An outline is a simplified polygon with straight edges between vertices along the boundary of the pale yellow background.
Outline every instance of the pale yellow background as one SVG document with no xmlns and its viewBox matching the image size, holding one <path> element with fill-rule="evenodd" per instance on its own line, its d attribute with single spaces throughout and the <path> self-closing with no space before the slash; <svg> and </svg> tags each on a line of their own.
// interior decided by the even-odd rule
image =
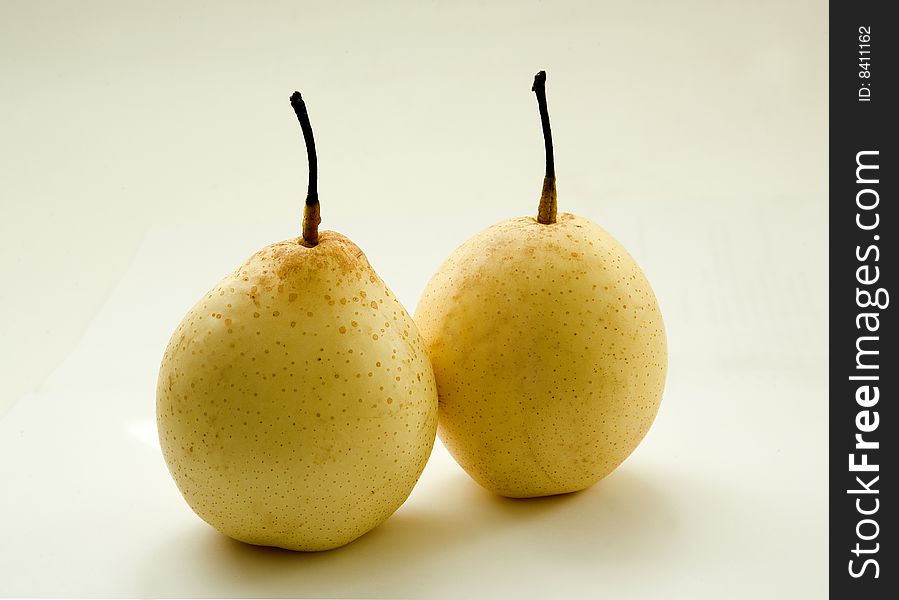
<svg viewBox="0 0 899 600">
<path fill-rule="evenodd" d="M 0 595 L 468 596 L 605 594 L 609 597 L 820 597 L 826 588 L 826 341 L 827 7 L 824 1 L 448 2 L 339 3 L 283 2 L 0 2 L 0 340 L 0 482 Z M 657 423 L 637 453 L 601 485 L 568 499 L 510 505 L 481 492 L 439 447 L 408 503 L 379 530 L 340 552 L 310 557 L 261 552 L 226 542 L 193 517 L 175 490 L 153 445 L 152 416 L 156 367 L 167 337 L 187 308 L 222 275 L 262 245 L 297 234 L 306 179 L 305 154 L 287 96 L 300 88 L 308 102 L 319 149 L 323 225 L 354 238 L 411 312 L 428 277 L 455 245 L 497 220 L 534 212 L 542 180 L 542 148 L 531 77 L 546 68 L 562 209 L 603 224 L 632 252 L 653 283 L 668 326 L 671 360 L 668 388 Z"/>
</svg>

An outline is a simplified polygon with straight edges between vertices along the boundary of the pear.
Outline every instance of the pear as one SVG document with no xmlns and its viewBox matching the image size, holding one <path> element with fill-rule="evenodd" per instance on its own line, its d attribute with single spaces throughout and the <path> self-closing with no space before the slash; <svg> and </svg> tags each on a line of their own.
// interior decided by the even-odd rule
<svg viewBox="0 0 899 600">
<path fill-rule="evenodd" d="M 545 72 L 539 72 L 534 81 L 546 147 L 546 173 L 537 216 L 512 219 L 494 225 L 461 245 L 441 266 L 426 286 L 415 314 L 434 368 L 440 404 L 438 435 L 461 467 L 483 487 L 507 497 L 534 497 L 584 490 L 611 472 L 638 446 L 653 422 L 662 397 L 667 365 L 666 338 L 661 313 L 649 282 L 628 252 L 606 230 L 582 217 L 558 212 L 551 133 L 545 95 Z"/>
<path fill-rule="evenodd" d="M 162 358 L 157 390 L 157 416 L 159 437 L 165 461 L 182 495 L 198 516 L 226 535 L 245 542 L 297 550 L 325 550 L 344 545 L 379 525 L 405 501 L 423 470 L 436 437 L 437 415 L 436 387 L 426 350 L 416 325 L 355 244 L 339 233 L 318 230 L 317 159 L 306 107 L 298 92 L 290 98 L 306 139 L 310 173 L 302 237 L 273 244 L 254 254 L 195 304 L 175 331 Z"/>
</svg>

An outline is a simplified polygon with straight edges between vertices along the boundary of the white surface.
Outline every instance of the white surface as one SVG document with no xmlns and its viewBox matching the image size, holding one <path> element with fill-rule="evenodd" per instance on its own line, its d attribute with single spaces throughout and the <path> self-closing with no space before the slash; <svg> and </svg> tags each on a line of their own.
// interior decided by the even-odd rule
<svg viewBox="0 0 899 600">
<path fill-rule="evenodd" d="M 578 495 L 534 501 L 510 501 L 491 496 L 469 480 L 439 445 L 411 498 L 385 525 L 347 547 L 327 554 L 305 555 L 247 547 L 220 536 L 193 515 L 169 478 L 155 440 L 154 391 L 157 363 L 168 337 L 186 309 L 213 282 L 252 251 L 260 232 L 196 227 L 152 230 L 80 345 L 37 395 L 22 400 L 0 422 L 0 460 L 3 572 L 0 593 L 13 595 L 162 596 L 388 596 L 437 597 L 580 594 L 595 591 L 614 597 L 656 597 L 676 591 L 680 597 L 820 597 L 824 589 L 826 530 L 824 432 L 824 381 L 813 362 L 786 361 L 790 347 L 813 333 L 787 329 L 787 319 L 762 325 L 752 335 L 740 321 L 738 300 L 725 294 L 712 297 L 723 316 L 691 320 L 677 293 L 691 272 L 656 273 L 657 290 L 670 318 L 671 360 L 668 390 L 657 423 L 635 455 L 605 481 Z M 345 228 L 364 248 L 379 247 L 379 256 L 368 255 L 385 277 L 405 284 L 396 291 L 406 303 L 419 292 L 403 270 L 421 270 L 441 254 L 465 225 L 446 219 L 440 232 L 418 233 L 410 241 L 431 240 L 432 248 L 410 257 L 401 244 L 379 243 L 368 230 L 379 223 L 347 219 Z M 771 271 L 765 281 L 774 289 L 807 284 L 801 273 Z M 729 264 L 742 240 L 732 240 L 719 247 L 719 261 Z M 659 229 L 664 226 L 648 218 L 626 229 Z M 662 257 L 661 248 L 650 242 L 641 254 Z M 771 338 L 788 346 L 766 352 Z M 740 282 L 724 279 L 725 289 L 739 289 Z M 767 226 L 762 238 L 784 233 Z M 759 291 L 758 310 L 769 309 Z"/>
<path fill-rule="evenodd" d="M 401 596 L 424 597 L 568 596 L 721 598 L 822 597 L 826 588 L 826 3 L 825 2 L 555 3 L 489 7 L 413 3 L 390 9 L 266 3 L 265 8 L 194 5 L 0 3 L 0 207 L 3 396 L 0 406 L 0 596 Z M 311 555 L 252 548 L 224 539 L 194 516 L 178 494 L 154 441 L 155 376 L 164 343 L 188 307 L 228 271 L 266 243 L 296 235 L 305 181 L 303 147 L 286 97 L 297 86 L 309 101 L 320 154 L 323 225 L 352 237 L 410 310 L 436 265 L 458 244 L 492 222 L 535 211 L 542 175 L 542 147 L 529 78 L 546 67 L 559 177 L 559 207 L 602 223 L 632 252 L 652 282 L 667 322 L 671 357 L 667 390 L 657 422 L 637 452 L 606 480 L 579 495 L 525 502 L 496 499 L 471 482 L 439 445 L 409 501 L 383 526 L 341 550 Z"/>
</svg>

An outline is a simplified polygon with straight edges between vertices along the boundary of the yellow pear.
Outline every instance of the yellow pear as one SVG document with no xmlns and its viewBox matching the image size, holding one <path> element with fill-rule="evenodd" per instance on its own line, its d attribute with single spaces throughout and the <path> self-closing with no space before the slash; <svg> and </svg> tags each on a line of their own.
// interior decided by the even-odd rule
<svg viewBox="0 0 899 600">
<path fill-rule="evenodd" d="M 303 99 L 296 93 L 290 98 L 306 138 L 310 174 L 302 237 L 273 244 L 257 252 L 202 298 L 188 313 L 171 338 L 162 360 L 157 389 L 158 432 L 166 464 L 186 501 L 201 518 L 226 535 L 245 542 L 297 550 L 324 550 L 347 544 L 383 522 L 405 501 L 423 470 L 435 440 L 437 421 L 436 387 L 424 344 L 410 316 L 370 265 L 361 250 L 346 237 L 331 231 L 318 232 L 317 164 L 311 128 Z"/>
<path fill-rule="evenodd" d="M 666 339 L 661 313 L 649 282 L 628 252 L 603 228 L 577 215 L 557 214 L 555 176 L 545 92 L 545 72 L 539 72 L 532 87 L 537 95 L 546 146 L 547 169 L 537 217 L 522 217 L 496 224 L 464 243 L 441 266 L 426 287 L 415 314 L 434 368 L 440 404 L 438 435 L 459 464 L 482 486 L 508 497 L 533 497 L 584 490 L 611 472 L 638 446 L 653 422 L 662 397 L 667 365 Z"/>
</svg>

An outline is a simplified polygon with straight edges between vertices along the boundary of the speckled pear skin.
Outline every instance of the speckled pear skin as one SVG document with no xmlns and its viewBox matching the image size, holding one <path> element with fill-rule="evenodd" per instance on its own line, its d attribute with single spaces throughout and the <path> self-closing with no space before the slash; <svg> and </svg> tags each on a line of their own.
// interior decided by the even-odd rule
<svg viewBox="0 0 899 600">
<path fill-rule="evenodd" d="M 185 500 L 200 517 L 224 534 L 245 542 L 297 550 L 326 550 L 346 544 L 382 523 L 405 501 L 424 468 L 436 437 L 437 403 L 435 381 L 422 338 L 407 312 L 371 267 L 360 249 L 341 234 L 325 231 L 316 247 L 305 247 L 300 240 L 289 240 L 266 247 L 218 284 L 191 309 L 173 335 L 162 360 L 157 389 L 157 421 L 163 456 Z"/>
<path fill-rule="evenodd" d="M 661 314 L 649 282 L 626 250 L 600 226 L 572 214 L 560 214 L 557 223 L 545 225 L 528 216 L 498 223 L 467 241 L 450 256 L 427 285 L 415 314 L 434 368 L 440 405 L 438 435 L 458 463 L 482 486 L 506 497 L 534 497 L 584 490 L 614 470 L 634 450 L 650 428 L 661 402 L 667 367 L 666 338 Z"/>
</svg>

